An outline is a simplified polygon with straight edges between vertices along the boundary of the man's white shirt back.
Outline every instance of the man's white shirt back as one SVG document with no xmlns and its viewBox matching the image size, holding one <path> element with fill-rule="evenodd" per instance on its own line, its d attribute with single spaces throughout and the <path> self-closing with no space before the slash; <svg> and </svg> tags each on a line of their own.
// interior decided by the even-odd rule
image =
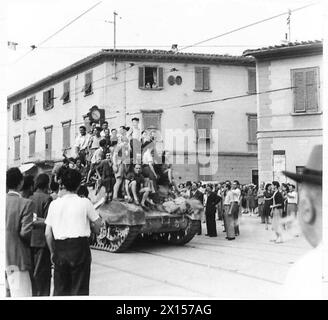
<svg viewBox="0 0 328 320">
<path fill-rule="evenodd" d="M 50 203 L 48 214 L 45 223 L 53 228 L 52 229 L 55 240 L 63 240 L 69 238 L 86 237 L 90 237 L 90 222 L 96 221 L 99 217 L 94 208 L 90 200 L 86 198 L 82 198 L 75 194 L 72 193 L 68 193 Z"/>
</svg>

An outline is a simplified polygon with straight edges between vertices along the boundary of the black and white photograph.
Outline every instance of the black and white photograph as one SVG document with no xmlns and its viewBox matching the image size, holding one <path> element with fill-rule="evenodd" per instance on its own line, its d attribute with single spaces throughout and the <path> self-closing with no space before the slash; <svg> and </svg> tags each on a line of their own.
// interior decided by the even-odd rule
<svg viewBox="0 0 328 320">
<path fill-rule="evenodd" d="M 117 315 L 142 315 L 146 318 L 156 316 L 156 312 L 207 316 L 211 313 L 211 305 L 179 306 L 179 299 L 234 300 L 328 300 L 328 234 L 327 199 L 322 198 L 327 160 L 327 121 L 325 113 L 327 86 L 324 81 L 327 69 L 325 33 L 328 14 L 324 1 L 298 0 L 179 0 L 175 1 L 159 0 L 82 0 L 13 0 L 1 2 L 0 29 L 5 32 L 1 37 L 1 73 L 3 77 L 1 88 L 1 147 L 0 158 L 2 175 L 0 246 L 1 257 L 0 297 L 5 300 L 26 299 L 124 299 L 125 304 L 115 310 Z M 129 307 L 129 299 L 158 300 L 177 299 L 176 307 L 162 305 L 162 310 Z"/>
</svg>

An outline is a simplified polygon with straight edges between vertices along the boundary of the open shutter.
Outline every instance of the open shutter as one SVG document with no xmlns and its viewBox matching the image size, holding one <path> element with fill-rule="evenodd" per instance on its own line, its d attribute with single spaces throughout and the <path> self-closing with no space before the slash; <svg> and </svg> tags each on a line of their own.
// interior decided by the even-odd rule
<svg viewBox="0 0 328 320">
<path fill-rule="evenodd" d="M 201 67 L 195 67 L 195 90 L 203 90 L 203 71 Z"/>
<path fill-rule="evenodd" d="M 306 111 L 305 106 L 305 81 L 304 72 L 302 71 L 295 71 L 294 74 L 294 111 L 297 112 L 304 112 Z"/>
<path fill-rule="evenodd" d="M 254 69 L 248 69 L 248 93 L 256 93 L 256 70 Z"/>
<path fill-rule="evenodd" d="M 43 108 L 46 109 L 47 107 L 47 99 L 48 101 L 47 97 L 47 95 L 48 97 L 47 92 L 43 92 Z"/>
<path fill-rule="evenodd" d="M 203 90 L 209 90 L 210 88 L 210 84 L 209 73 L 210 69 L 208 68 L 203 68 Z"/>
<path fill-rule="evenodd" d="M 160 67 L 158 69 L 158 76 L 159 80 L 158 78 L 159 87 L 162 88 L 163 88 L 163 69 L 164 68 Z"/>
<path fill-rule="evenodd" d="M 51 101 L 49 101 L 51 109 L 54 105 L 54 91 L 53 87 L 50 91 L 50 99 L 49 100 Z"/>
<path fill-rule="evenodd" d="M 144 86 L 144 67 L 139 67 L 139 88 L 144 88 L 145 84 Z"/>
<path fill-rule="evenodd" d="M 317 72 L 318 72 L 316 68 L 315 69 L 308 71 L 305 72 L 306 84 L 306 110 L 309 111 L 313 112 L 318 111 L 318 101 L 317 96 L 318 92 L 317 88 L 318 86 L 317 81 L 318 77 Z"/>
</svg>

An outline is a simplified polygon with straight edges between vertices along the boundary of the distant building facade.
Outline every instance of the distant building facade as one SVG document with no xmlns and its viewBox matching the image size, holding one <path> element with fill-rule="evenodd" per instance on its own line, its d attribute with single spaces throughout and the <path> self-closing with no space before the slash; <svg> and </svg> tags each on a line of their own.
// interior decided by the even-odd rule
<svg viewBox="0 0 328 320">
<path fill-rule="evenodd" d="M 245 184 L 257 180 L 257 145 L 256 134 L 257 128 L 255 63 L 253 58 L 236 56 L 182 53 L 176 53 L 172 51 L 122 50 L 102 50 L 19 91 L 8 96 L 8 166 L 17 166 L 25 163 L 43 161 L 60 161 L 64 150 L 68 156 L 74 156 L 74 142 L 80 125 L 88 124 L 87 114 L 94 105 L 104 112 L 102 120 L 108 121 L 110 129 L 125 125 L 130 126 L 132 117 L 139 117 L 141 121 L 141 128 L 156 128 L 161 134 L 164 149 L 174 156 L 173 165 L 177 181 L 196 180 L 213 180 L 238 179 Z M 211 164 L 206 156 L 210 154 Z M 203 167 L 212 169 L 203 171 Z"/>
<path fill-rule="evenodd" d="M 266 182 L 276 180 L 287 183 L 287 178 L 280 172 L 284 170 L 301 172 L 306 164 L 313 146 L 322 143 L 323 126 L 322 121 L 323 106 L 322 102 L 323 56 L 323 46 L 321 41 L 313 41 L 311 42 L 291 43 L 284 45 L 254 50 L 248 50 L 244 52 L 244 56 L 253 56 L 256 60 L 257 88 L 258 92 L 257 101 L 258 127 L 257 132 L 259 181 Z"/>
</svg>

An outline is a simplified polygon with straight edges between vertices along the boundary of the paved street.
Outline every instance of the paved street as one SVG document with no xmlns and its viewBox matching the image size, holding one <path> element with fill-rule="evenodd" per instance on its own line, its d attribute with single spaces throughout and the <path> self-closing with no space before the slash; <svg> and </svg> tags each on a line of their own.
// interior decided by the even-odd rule
<svg viewBox="0 0 328 320">
<path fill-rule="evenodd" d="M 289 268 L 294 262 L 311 248 L 303 237 L 287 239 L 284 243 L 278 244 L 270 242 L 273 236 L 272 230 L 265 230 L 264 224 L 260 224 L 258 216 L 243 215 L 240 228 L 241 234 L 235 241 L 226 241 L 221 221 L 217 221 L 218 233 L 218 238 L 210 238 L 205 236 L 205 224 L 203 224 L 203 235 L 194 237 L 192 241 L 182 247 L 145 243 L 138 243 L 132 246 L 128 252 L 115 254 L 92 250 L 93 259 L 90 286 L 90 295 L 105 296 L 157 296 L 182 297 L 200 297 L 224 299 L 281 299 L 281 291 L 283 282 Z"/>
</svg>

